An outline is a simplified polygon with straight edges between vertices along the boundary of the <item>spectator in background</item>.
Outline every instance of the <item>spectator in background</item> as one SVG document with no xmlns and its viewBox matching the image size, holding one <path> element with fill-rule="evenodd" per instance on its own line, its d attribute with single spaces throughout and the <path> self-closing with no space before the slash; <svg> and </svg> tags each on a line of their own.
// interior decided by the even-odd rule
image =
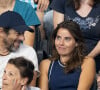
<svg viewBox="0 0 100 90">
<path fill-rule="evenodd" d="M 43 60 L 40 65 L 40 73 L 41 71 L 40 80 L 40 86 L 41 90 L 90 90 L 91 87 L 94 80 L 96 74 L 95 65 L 94 59 L 90 57 L 86 56 L 85 57 L 84 50 L 84 40 L 82 36 L 82 33 L 78 24 L 72 21 L 65 21 L 58 24 L 58 25 L 55 29 L 52 36 L 52 44 L 53 48 L 52 57 L 49 59 Z"/>
<path fill-rule="evenodd" d="M 35 68 L 33 72 L 34 72 L 34 76 L 32 81 L 31 84 L 33 86 L 35 86 L 38 72 L 39 72 L 38 67 L 38 63 L 37 56 L 35 50 L 31 47 L 20 42 L 23 42 L 24 38 L 24 35 L 23 34 L 26 30 L 32 32 L 30 31 L 34 31 L 26 25 L 22 17 L 17 13 L 12 11 L 8 11 L 0 15 L 0 89 L 2 85 L 2 77 L 4 70 L 5 67 L 9 59 L 14 57 L 18 57 L 22 56 L 29 60 L 31 60 L 34 65 Z"/>
<path fill-rule="evenodd" d="M 24 2 L 22 2 L 18 0 L 0 0 L 0 14 L 1 14 L 6 11 L 11 10 L 9 11 L 14 11 L 20 14 L 23 18 L 28 26 L 29 26 L 33 29 L 36 30 L 34 29 L 36 25 L 37 27 L 40 23 L 40 22 L 32 6 Z M 27 45 L 29 45 L 33 47 L 34 43 L 35 35 L 35 33 L 30 33 L 32 32 L 25 31 L 24 35 L 25 37 L 24 43 Z"/>
<path fill-rule="evenodd" d="M 34 76 L 33 72 L 34 70 L 34 66 L 32 62 L 22 57 L 16 57 L 18 58 L 13 58 L 9 60 L 6 67 L 4 71 L 3 78 L 2 86 L 2 90 L 25 90 L 22 88 L 24 88 L 30 84 Z"/>
</svg>

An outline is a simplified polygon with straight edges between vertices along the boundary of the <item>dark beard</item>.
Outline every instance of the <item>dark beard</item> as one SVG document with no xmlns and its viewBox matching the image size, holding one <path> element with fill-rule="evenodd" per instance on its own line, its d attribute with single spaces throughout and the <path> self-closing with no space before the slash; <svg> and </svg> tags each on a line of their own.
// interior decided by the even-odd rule
<svg viewBox="0 0 100 90">
<path fill-rule="evenodd" d="M 4 46 L 10 53 L 11 49 L 11 46 L 9 42 L 7 41 L 9 40 L 3 39 Z"/>
<path fill-rule="evenodd" d="M 16 40 L 12 43 L 14 44 L 11 44 L 9 50 L 12 52 L 16 52 L 18 49 L 20 45 L 21 41 L 22 40 Z"/>
<path fill-rule="evenodd" d="M 16 52 L 17 49 L 14 47 L 14 44 L 9 47 L 10 52 Z"/>
<path fill-rule="evenodd" d="M 10 52 L 15 52 L 16 51 L 16 47 L 15 49 L 14 44 L 11 44 L 8 49 Z"/>
</svg>

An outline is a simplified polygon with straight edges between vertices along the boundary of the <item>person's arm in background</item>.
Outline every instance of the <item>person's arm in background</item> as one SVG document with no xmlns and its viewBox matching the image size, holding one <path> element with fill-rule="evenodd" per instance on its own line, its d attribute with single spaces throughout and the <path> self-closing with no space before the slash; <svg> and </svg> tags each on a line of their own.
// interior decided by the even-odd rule
<svg viewBox="0 0 100 90">
<path fill-rule="evenodd" d="M 65 5 L 66 1 L 67 0 L 52 0 L 51 5 L 50 3 L 50 8 L 52 8 L 53 12 L 53 23 L 55 29 L 57 25 L 57 24 L 62 23 L 60 22 L 64 21 Z"/>
<path fill-rule="evenodd" d="M 28 45 L 33 47 L 35 39 L 35 31 L 31 32 L 27 31 L 25 31 L 24 36 L 25 37 L 24 44 Z M 35 30 L 34 26 L 28 26 L 31 28 L 34 30 Z"/>
<path fill-rule="evenodd" d="M 100 54 L 100 41 L 98 41 L 97 46 L 96 44 L 95 48 L 87 55 L 94 58 L 99 54 Z"/>
<path fill-rule="evenodd" d="M 54 28 L 58 27 L 57 26 L 57 24 L 58 24 L 64 20 L 64 14 L 61 13 L 54 10 L 53 11 L 53 18 Z"/>
<path fill-rule="evenodd" d="M 37 3 L 37 10 L 43 11 L 47 10 L 49 4 L 49 0 L 34 0 L 35 3 Z"/>
<path fill-rule="evenodd" d="M 77 90 L 90 90 L 90 88 L 91 88 L 94 81 L 95 76 L 96 78 L 96 73 L 95 62 L 93 58 L 87 57 L 86 57 L 83 63 L 81 68 L 82 70 L 81 74 L 80 75 L 79 82 Z"/>
<path fill-rule="evenodd" d="M 42 90 L 49 90 L 48 83 L 49 82 L 48 77 L 48 72 L 50 64 L 50 60 L 42 60 L 42 62 L 40 64 L 40 70 L 41 74 L 40 72 L 39 84 L 39 88 Z"/>
<path fill-rule="evenodd" d="M 48 8 L 50 2 L 48 1 L 50 0 L 33 0 L 34 3 L 37 4 L 37 8 L 36 12 L 39 19 L 41 23 L 41 25 L 39 27 L 41 35 L 41 40 L 45 39 L 45 31 L 43 25 L 44 22 L 43 21 L 44 16 L 45 12 Z"/>
<path fill-rule="evenodd" d="M 39 27 L 41 36 L 41 40 L 43 40 L 45 37 L 45 31 L 43 25 L 44 21 L 43 23 L 44 13 L 44 11 L 38 10 L 36 10 L 36 13 L 41 23 L 41 25 Z"/>
</svg>

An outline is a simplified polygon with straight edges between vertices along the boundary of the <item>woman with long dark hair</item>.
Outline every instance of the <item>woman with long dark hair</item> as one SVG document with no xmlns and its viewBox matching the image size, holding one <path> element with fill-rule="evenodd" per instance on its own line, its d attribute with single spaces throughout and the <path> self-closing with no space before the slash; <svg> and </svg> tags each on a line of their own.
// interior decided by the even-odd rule
<svg viewBox="0 0 100 90">
<path fill-rule="evenodd" d="M 52 37 L 52 44 L 53 48 L 52 57 L 48 59 L 42 61 L 40 65 L 40 73 L 41 71 L 40 80 L 40 86 L 41 90 L 90 90 L 91 87 L 93 83 L 95 75 L 95 63 L 93 58 L 87 57 L 85 56 L 84 51 L 85 53 L 84 41 L 80 28 L 78 24 L 72 21 L 65 21 L 59 24 L 58 25 L 54 31 Z"/>
</svg>

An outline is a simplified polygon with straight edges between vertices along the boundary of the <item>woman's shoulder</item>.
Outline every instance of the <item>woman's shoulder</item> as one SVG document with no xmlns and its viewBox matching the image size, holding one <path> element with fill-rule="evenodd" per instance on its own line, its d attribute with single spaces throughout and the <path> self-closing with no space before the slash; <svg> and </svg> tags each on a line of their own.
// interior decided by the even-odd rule
<svg viewBox="0 0 100 90">
<path fill-rule="evenodd" d="M 47 73 L 51 62 L 51 60 L 49 59 L 45 59 L 41 61 L 40 64 L 40 72 L 42 70 L 43 71 L 47 71 Z"/>
<path fill-rule="evenodd" d="M 49 67 L 50 69 L 51 60 L 49 59 L 44 59 L 46 60 L 42 60 L 40 63 L 39 70 L 40 68 L 40 73 L 44 75 L 45 73 L 48 77 Z"/>
<path fill-rule="evenodd" d="M 78 87 L 78 90 L 90 90 L 90 86 L 91 87 L 94 80 L 96 74 L 95 63 L 94 59 L 90 57 L 86 56 L 88 57 L 85 57 L 85 58 L 82 65 L 82 71 L 80 75 Z"/>
<path fill-rule="evenodd" d="M 83 61 L 82 65 L 82 69 L 86 67 L 95 67 L 95 62 L 94 58 L 87 56 L 86 56 Z"/>
<path fill-rule="evenodd" d="M 47 65 L 48 65 L 52 62 L 51 61 L 50 59 L 46 59 L 42 60 L 40 64 Z"/>
</svg>

